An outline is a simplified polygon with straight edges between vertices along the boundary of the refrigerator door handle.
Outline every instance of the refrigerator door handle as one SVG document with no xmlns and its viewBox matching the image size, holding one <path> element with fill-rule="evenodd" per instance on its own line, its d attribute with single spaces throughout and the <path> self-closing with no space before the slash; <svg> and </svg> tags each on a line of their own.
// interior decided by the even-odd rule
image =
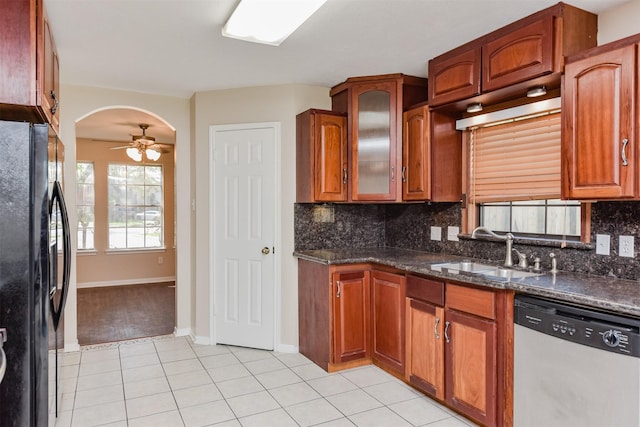
<svg viewBox="0 0 640 427">
<path fill-rule="evenodd" d="M 49 208 L 50 216 L 53 212 L 54 204 L 57 204 L 60 214 L 60 218 L 62 222 L 63 246 L 63 264 L 62 287 L 57 308 L 54 299 L 50 299 L 51 309 L 54 329 L 57 330 L 61 318 L 65 307 L 70 276 L 71 251 L 70 238 L 70 230 L 67 211 L 61 186 L 58 180 L 53 183 L 52 195 Z M 51 261 L 56 263 L 56 260 Z"/>
<path fill-rule="evenodd" d="M 7 340 L 7 333 L 6 328 L 0 328 L 0 384 L 4 377 L 6 370 L 7 362 L 6 355 L 4 350 L 3 345 Z"/>
</svg>

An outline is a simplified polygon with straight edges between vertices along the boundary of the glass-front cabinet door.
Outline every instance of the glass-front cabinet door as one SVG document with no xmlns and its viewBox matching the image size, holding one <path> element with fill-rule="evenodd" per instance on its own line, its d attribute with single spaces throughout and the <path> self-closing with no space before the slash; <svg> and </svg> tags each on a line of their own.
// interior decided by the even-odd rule
<svg viewBox="0 0 640 427">
<path fill-rule="evenodd" d="M 397 192 L 397 150 L 398 140 L 397 131 L 398 127 L 397 108 L 397 88 L 395 80 L 370 84 L 354 85 L 352 95 L 353 114 L 352 119 L 352 169 L 353 177 L 351 181 L 352 189 L 352 200 L 395 200 Z"/>
</svg>

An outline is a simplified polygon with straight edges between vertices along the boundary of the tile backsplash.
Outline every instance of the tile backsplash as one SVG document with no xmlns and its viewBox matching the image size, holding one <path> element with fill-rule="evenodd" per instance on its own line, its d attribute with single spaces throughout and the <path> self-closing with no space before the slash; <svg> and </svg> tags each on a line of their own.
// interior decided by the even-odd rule
<svg viewBox="0 0 640 427">
<path fill-rule="evenodd" d="M 461 238 L 458 242 L 447 240 L 447 227 L 461 227 L 460 203 L 417 203 L 412 204 L 295 204 L 295 250 L 379 247 L 388 246 L 432 252 L 440 252 L 494 261 L 503 261 L 505 256 L 505 243 Z M 540 257 L 544 269 L 550 268 L 550 252 L 557 256 L 559 270 L 636 280 L 640 280 L 640 258 L 638 254 L 638 241 L 640 237 L 640 202 L 599 202 L 592 205 L 591 229 L 592 245 L 566 248 L 542 246 L 518 240 L 513 245 L 530 257 Z M 618 256 L 618 239 L 620 235 L 635 236 L 634 258 Z M 597 233 L 611 235 L 610 256 L 595 255 L 595 237 Z M 441 227 L 442 240 L 431 240 L 431 226 Z"/>
</svg>

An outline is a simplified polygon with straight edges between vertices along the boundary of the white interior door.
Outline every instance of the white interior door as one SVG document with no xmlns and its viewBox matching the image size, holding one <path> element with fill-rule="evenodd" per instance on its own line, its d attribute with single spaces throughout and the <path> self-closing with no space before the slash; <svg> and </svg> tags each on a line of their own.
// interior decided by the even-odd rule
<svg viewBox="0 0 640 427">
<path fill-rule="evenodd" d="M 211 126 L 211 147 L 213 155 L 213 231 L 212 239 L 213 257 L 213 279 L 215 339 L 216 343 L 267 349 L 274 349 L 275 289 L 275 278 L 274 231 L 277 196 L 275 186 L 276 164 L 276 146 L 280 128 L 275 124 L 253 124 L 255 125 Z"/>
</svg>

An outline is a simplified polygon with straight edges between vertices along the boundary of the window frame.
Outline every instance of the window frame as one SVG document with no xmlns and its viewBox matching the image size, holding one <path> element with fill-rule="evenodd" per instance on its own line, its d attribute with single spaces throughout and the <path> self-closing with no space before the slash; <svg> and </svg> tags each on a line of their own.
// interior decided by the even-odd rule
<svg viewBox="0 0 640 427">
<path fill-rule="evenodd" d="M 462 162 L 463 166 L 462 189 L 462 233 L 467 235 L 471 234 L 473 230 L 481 224 L 480 219 L 480 203 L 474 203 L 469 197 L 472 184 L 471 157 L 471 141 L 469 129 L 462 129 L 458 128 L 462 133 Z M 568 242 L 575 242 L 585 244 L 591 243 L 591 203 L 585 202 L 580 202 L 580 234 L 579 238 L 566 236 L 548 235 L 525 233 L 515 233 L 516 239 L 525 242 L 529 242 L 541 245 L 560 246 L 564 246 Z M 503 200 L 507 202 L 512 200 Z"/>
<path fill-rule="evenodd" d="M 96 228 L 95 213 L 96 215 L 95 207 L 96 203 L 95 196 L 95 186 L 96 182 L 95 169 L 95 161 L 76 161 L 76 200 L 77 230 L 78 240 L 76 243 L 78 252 L 96 252 L 95 242 Z M 80 247 L 80 232 L 81 234 L 80 220 L 82 215 L 80 214 L 81 208 L 91 208 L 93 219 L 93 226 L 84 230 L 92 230 L 93 234 L 93 246 L 90 248 Z M 87 185 L 87 183 L 81 183 L 78 175 L 79 171 L 77 167 L 81 164 L 91 165 L 91 174 L 93 181 L 91 184 L 91 188 L 93 203 L 91 204 L 81 203 L 79 195 L 81 185 Z"/>
<path fill-rule="evenodd" d="M 107 229 L 107 252 L 152 252 L 166 249 L 165 241 L 164 210 L 164 201 L 165 197 L 164 190 L 165 172 L 163 164 L 121 162 L 107 162 L 107 219 L 106 223 Z M 111 166 L 124 166 L 126 176 L 124 185 L 125 193 L 124 197 L 125 203 L 118 203 L 112 204 Z M 129 204 L 129 187 L 134 185 L 143 187 L 143 203 Z M 160 204 L 146 204 L 146 187 L 159 187 Z M 112 228 L 124 228 L 125 236 L 125 243 L 124 247 L 113 246 Z M 140 167 L 144 168 L 142 183 L 129 183 L 128 170 L 133 167 Z M 143 228 L 142 238 L 144 246 L 130 246 L 130 231 L 134 228 Z M 124 209 L 124 227 L 113 227 L 111 217 L 113 208 Z M 160 217 L 158 223 L 149 223 L 145 217 L 142 221 L 142 227 L 139 227 L 140 221 L 136 218 L 141 212 L 146 213 L 152 211 L 160 211 Z M 160 168 L 160 184 L 150 184 L 146 183 L 147 168 Z M 159 246 L 147 246 L 147 233 L 152 229 L 158 228 Z"/>
</svg>

